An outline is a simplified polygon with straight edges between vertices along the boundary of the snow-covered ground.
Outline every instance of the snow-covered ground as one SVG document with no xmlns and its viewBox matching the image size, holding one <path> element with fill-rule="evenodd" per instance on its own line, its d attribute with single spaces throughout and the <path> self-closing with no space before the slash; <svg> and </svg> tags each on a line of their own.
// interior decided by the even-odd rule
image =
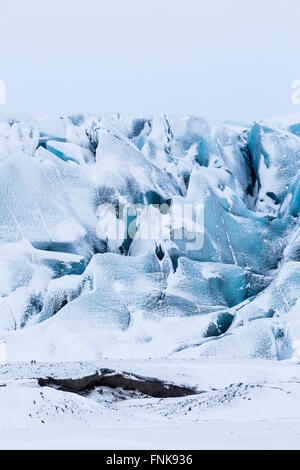
<svg viewBox="0 0 300 470">
<path fill-rule="evenodd" d="M 5 449 L 300 449 L 300 366 L 287 361 L 242 360 L 238 361 L 208 359 L 186 360 L 164 359 L 160 360 L 128 360 L 72 363 L 38 363 L 34 365 L 27 363 L 11 363 L 0 367 L 0 448 Z M 118 392 L 112 391 L 116 399 L 108 399 L 108 389 L 102 396 L 97 389 L 84 396 L 37 385 L 36 377 L 77 378 L 91 374 L 103 367 L 161 378 L 177 384 L 195 386 L 202 393 L 181 398 L 150 398 L 136 397 L 127 392 L 121 400 Z"/>
<path fill-rule="evenodd" d="M 0 367 L 0 447 L 10 448 L 299 448 L 300 396 L 300 114 L 255 123 L 220 123 L 195 116 L 130 116 L 119 114 L 79 115 L 60 117 L 37 117 L 0 108 L 0 359 L 9 363 Z M 196 387 L 199 393 L 177 398 L 154 398 L 137 390 L 112 389 L 107 385 L 77 394 L 39 385 L 38 378 L 81 378 L 94 373 L 102 368 L 155 378 L 178 385 Z"/>
</svg>

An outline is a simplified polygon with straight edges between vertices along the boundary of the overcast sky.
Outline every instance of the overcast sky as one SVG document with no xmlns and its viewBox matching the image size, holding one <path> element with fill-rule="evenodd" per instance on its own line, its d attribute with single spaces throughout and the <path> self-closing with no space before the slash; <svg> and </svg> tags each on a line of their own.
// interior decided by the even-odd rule
<svg viewBox="0 0 300 470">
<path fill-rule="evenodd" d="M 79 112 L 115 111 L 144 114 L 159 112 L 198 114 L 219 119 L 250 120 L 281 114 L 300 111 L 300 105 L 291 105 L 291 83 L 300 78 L 300 0 L 41 0 L 0 0 L 0 79 L 7 83 L 7 105 L 12 108 L 43 114 L 67 114 Z"/>
</svg>

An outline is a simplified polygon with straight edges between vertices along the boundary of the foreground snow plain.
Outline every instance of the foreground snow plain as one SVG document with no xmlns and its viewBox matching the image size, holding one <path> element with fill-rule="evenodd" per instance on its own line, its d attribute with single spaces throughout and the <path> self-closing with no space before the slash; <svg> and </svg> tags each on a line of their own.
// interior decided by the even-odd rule
<svg viewBox="0 0 300 470">
<path fill-rule="evenodd" d="M 35 365 L 17 362 L 1 366 L 0 409 L 0 448 L 5 449 L 300 449 L 300 388 L 299 365 L 286 361 L 244 360 L 236 361 L 208 359 L 186 360 L 162 359 L 158 360 L 103 360 L 94 362 L 54 363 L 39 363 Z M 84 396 L 37 385 L 36 377 L 76 378 L 93 373 L 103 367 L 161 378 L 177 384 L 195 386 L 202 393 L 181 398 L 160 398 L 126 396 L 121 398 L 117 391 L 99 394 L 97 390 Z"/>
</svg>

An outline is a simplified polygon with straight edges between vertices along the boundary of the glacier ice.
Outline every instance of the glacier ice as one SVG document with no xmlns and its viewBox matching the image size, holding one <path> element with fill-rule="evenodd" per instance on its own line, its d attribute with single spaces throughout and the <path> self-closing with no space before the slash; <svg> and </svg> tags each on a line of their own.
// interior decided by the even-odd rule
<svg viewBox="0 0 300 470">
<path fill-rule="evenodd" d="M 185 357 L 232 357 L 278 359 L 299 356 L 300 263 L 300 117 L 276 118 L 255 123 L 220 123 L 193 116 L 128 116 L 119 114 L 77 115 L 62 117 L 38 117 L 1 109 L 0 117 L 0 338 L 32 338 L 30 331 L 39 335 L 38 344 L 49 351 L 55 343 L 60 351 L 66 337 L 93 356 L 93 352 L 111 355 L 115 342 L 120 355 L 147 356 L 175 355 Z M 110 223 L 118 225 L 116 237 L 106 230 Z M 58 331 L 65 332 L 56 343 L 54 337 Z"/>
<path fill-rule="evenodd" d="M 241 328 L 232 333 L 227 333 L 217 339 L 209 339 L 201 345 L 189 349 L 185 349 L 175 354 L 178 357 L 190 357 L 194 358 L 201 357 L 208 357 L 236 359 L 250 359 L 257 358 L 273 360 L 278 358 L 274 332 L 271 324 L 266 320 L 260 319 Z"/>
<path fill-rule="evenodd" d="M 299 137 L 286 131 L 271 128 L 264 125 L 255 124 L 250 131 L 248 148 L 252 157 L 252 162 L 256 177 L 256 189 L 257 191 L 256 210 L 269 214 L 276 215 L 285 196 L 289 185 L 294 176 L 300 171 L 300 146 Z"/>
</svg>

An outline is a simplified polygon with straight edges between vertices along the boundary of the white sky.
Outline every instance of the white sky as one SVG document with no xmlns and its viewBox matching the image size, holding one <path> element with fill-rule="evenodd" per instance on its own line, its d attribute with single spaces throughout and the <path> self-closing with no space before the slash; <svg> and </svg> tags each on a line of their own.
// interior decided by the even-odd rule
<svg viewBox="0 0 300 470">
<path fill-rule="evenodd" d="M 43 114 L 63 114 L 81 112 L 114 111 L 145 114 L 159 112 L 199 114 L 219 119 L 252 120 L 285 113 L 300 111 L 300 106 L 291 105 L 291 83 L 300 78 L 300 0 L 4 0 L 0 0 L 0 79 L 7 83 L 7 105 L 12 108 Z"/>
</svg>

